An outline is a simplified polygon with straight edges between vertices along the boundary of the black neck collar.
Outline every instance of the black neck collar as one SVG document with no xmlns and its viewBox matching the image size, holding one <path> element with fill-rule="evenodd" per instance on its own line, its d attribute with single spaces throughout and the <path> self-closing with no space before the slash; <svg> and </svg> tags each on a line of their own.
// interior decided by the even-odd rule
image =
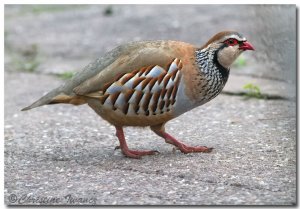
<svg viewBox="0 0 300 209">
<path fill-rule="evenodd" d="M 230 68 L 226 68 L 220 64 L 218 60 L 218 56 L 217 56 L 220 49 L 221 51 L 221 48 L 216 51 L 215 52 L 213 60 L 214 63 L 221 74 L 222 75 L 222 79 L 226 82 L 227 81 L 229 76 Z"/>
</svg>

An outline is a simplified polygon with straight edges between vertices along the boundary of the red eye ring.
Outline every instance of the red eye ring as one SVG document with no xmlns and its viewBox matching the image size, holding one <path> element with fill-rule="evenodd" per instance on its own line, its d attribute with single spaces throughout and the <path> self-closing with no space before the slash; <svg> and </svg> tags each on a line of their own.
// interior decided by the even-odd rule
<svg viewBox="0 0 300 209">
<path fill-rule="evenodd" d="M 238 44 L 238 40 L 233 38 L 230 38 L 224 41 L 224 43 L 225 43 L 229 46 L 233 46 Z"/>
</svg>

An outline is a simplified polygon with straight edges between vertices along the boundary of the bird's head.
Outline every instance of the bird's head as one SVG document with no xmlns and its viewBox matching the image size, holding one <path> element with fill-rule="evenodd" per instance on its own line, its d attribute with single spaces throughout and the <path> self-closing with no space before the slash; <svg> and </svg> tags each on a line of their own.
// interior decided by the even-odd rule
<svg viewBox="0 0 300 209">
<path fill-rule="evenodd" d="M 248 42 L 244 36 L 237 32 L 233 31 L 224 31 L 218 33 L 211 38 L 201 49 L 208 48 L 206 49 L 215 51 L 216 55 L 215 55 L 217 60 L 219 64 L 228 69 L 230 66 L 235 60 L 243 51 L 250 50 L 254 50 L 254 47 Z"/>
</svg>

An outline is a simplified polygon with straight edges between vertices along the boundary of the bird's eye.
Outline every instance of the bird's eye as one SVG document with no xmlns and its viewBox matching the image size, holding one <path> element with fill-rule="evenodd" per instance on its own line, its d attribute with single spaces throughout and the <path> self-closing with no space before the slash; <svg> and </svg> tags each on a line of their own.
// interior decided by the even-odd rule
<svg viewBox="0 0 300 209">
<path fill-rule="evenodd" d="M 238 40 L 237 39 L 229 38 L 231 39 L 227 39 L 224 43 L 225 43 L 230 46 L 234 46 L 234 45 L 238 44 Z"/>
</svg>

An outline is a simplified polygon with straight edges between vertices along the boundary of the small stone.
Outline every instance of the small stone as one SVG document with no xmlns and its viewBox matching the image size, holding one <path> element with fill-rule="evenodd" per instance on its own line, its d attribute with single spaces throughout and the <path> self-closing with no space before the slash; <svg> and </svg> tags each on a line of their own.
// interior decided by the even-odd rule
<svg viewBox="0 0 300 209">
<path fill-rule="evenodd" d="M 5 125 L 5 129 L 9 129 L 13 127 L 12 125 Z"/>
</svg>

